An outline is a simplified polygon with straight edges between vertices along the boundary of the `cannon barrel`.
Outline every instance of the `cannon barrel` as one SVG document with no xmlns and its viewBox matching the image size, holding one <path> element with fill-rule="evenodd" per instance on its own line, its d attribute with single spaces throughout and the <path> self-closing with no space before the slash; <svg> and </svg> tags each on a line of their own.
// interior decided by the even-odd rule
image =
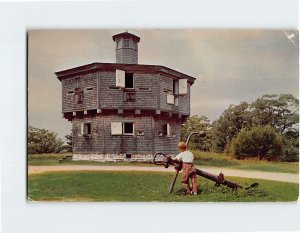
<svg viewBox="0 0 300 233">
<path fill-rule="evenodd" d="M 217 186 L 223 185 L 231 188 L 235 190 L 239 188 L 243 189 L 243 186 L 240 185 L 231 181 L 225 179 L 223 173 L 220 173 L 218 176 L 201 170 L 200 169 L 196 169 L 196 173 L 197 175 L 205 178 L 215 182 Z M 159 152 L 155 154 L 153 159 L 153 163 L 157 165 L 164 165 L 165 168 L 169 167 L 169 165 L 173 165 L 179 172 L 182 168 L 182 163 L 181 161 L 173 160 L 170 155 L 167 155 Z M 159 160 L 158 161 L 157 156 L 161 156 L 163 158 Z"/>
<path fill-rule="evenodd" d="M 200 176 L 213 181 L 216 182 L 217 185 L 219 185 L 221 184 L 229 187 L 233 189 L 243 188 L 242 186 L 238 184 L 228 180 L 224 179 L 224 175 L 221 173 L 217 176 L 201 170 L 200 169 L 196 169 L 196 174 Z"/>
</svg>

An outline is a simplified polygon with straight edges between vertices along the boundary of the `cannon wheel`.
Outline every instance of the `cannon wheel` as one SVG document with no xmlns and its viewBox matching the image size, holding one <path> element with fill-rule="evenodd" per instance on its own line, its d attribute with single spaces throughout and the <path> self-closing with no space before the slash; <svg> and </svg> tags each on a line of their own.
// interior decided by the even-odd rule
<svg viewBox="0 0 300 233">
<path fill-rule="evenodd" d="M 170 164 L 171 156 L 160 152 L 158 152 L 154 154 L 153 159 L 153 163 L 156 165 L 162 165 L 166 168 L 168 168 Z M 157 160 L 157 156 L 163 156 L 163 160 L 159 161 Z"/>
</svg>

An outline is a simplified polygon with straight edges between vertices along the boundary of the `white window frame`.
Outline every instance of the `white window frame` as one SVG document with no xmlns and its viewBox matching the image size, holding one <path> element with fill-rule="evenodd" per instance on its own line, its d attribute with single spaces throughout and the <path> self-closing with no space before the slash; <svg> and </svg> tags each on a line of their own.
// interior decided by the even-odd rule
<svg viewBox="0 0 300 233">
<path fill-rule="evenodd" d="M 81 125 L 81 134 L 80 132 L 79 136 L 86 135 L 91 135 L 92 133 L 92 126 L 91 122 L 82 122 Z M 84 125 L 86 124 L 90 124 L 91 126 L 91 133 L 89 134 L 84 134 Z"/>
<path fill-rule="evenodd" d="M 80 132 L 79 136 L 82 136 L 83 134 L 83 121 L 80 125 Z"/>
<path fill-rule="evenodd" d="M 134 136 L 135 128 L 135 126 L 134 122 L 123 122 L 122 126 L 123 125 L 122 129 L 123 127 L 123 135 L 129 135 Z M 132 133 L 125 133 L 125 123 L 132 123 L 133 127 L 133 129 Z"/>
<path fill-rule="evenodd" d="M 119 135 L 134 136 L 135 134 L 135 123 L 131 121 L 127 121 L 121 122 L 123 121 L 119 121 L 117 122 L 111 122 L 111 135 L 117 135 L 121 136 Z M 125 133 L 125 123 L 132 123 L 133 125 L 133 132 L 131 133 Z M 113 131 L 114 127 L 113 125 L 116 125 L 114 126 L 119 127 L 119 131 Z"/>
<path fill-rule="evenodd" d="M 170 137 L 171 137 L 171 126 L 168 122 L 167 127 L 167 135 L 165 136 Z"/>
</svg>

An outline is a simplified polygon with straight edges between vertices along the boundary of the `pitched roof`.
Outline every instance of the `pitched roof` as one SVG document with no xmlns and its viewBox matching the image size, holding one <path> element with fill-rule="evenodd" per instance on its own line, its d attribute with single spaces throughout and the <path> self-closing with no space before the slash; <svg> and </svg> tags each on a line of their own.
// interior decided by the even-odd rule
<svg viewBox="0 0 300 233">
<path fill-rule="evenodd" d="M 63 71 L 55 72 L 56 75 L 59 80 L 65 79 L 76 76 L 81 74 L 85 74 L 90 73 L 97 71 L 114 71 L 118 69 L 124 70 L 128 72 L 149 73 L 160 73 L 181 79 L 186 79 L 192 84 L 193 84 L 196 78 L 177 71 L 164 66 L 156 65 L 131 64 L 111 63 L 92 63 L 86 65 L 73 68 L 64 70 Z"/>
<path fill-rule="evenodd" d="M 137 36 L 133 34 L 126 32 L 121 33 L 117 34 L 112 37 L 114 41 L 119 38 L 132 39 L 137 42 L 141 41 L 140 40 L 140 37 Z"/>
</svg>

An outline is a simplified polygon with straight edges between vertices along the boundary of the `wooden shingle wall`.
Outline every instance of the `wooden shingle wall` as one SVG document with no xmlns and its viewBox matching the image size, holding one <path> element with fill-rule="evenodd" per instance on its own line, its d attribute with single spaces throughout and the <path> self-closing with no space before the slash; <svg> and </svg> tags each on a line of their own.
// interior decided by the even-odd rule
<svg viewBox="0 0 300 233">
<path fill-rule="evenodd" d="M 167 101 L 167 96 L 168 94 L 172 94 L 173 90 L 173 78 L 162 75 L 160 75 L 160 107 L 162 111 L 168 111 L 177 112 L 184 115 L 189 115 L 190 113 L 190 84 L 188 84 L 188 94 L 186 95 L 176 95 L 174 96 L 178 98 L 178 107 L 174 104 L 168 104 Z"/>
<path fill-rule="evenodd" d="M 188 84 L 188 95 L 178 95 L 178 106 L 167 103 L 167 94 L 172 92 L 173 86 L 173 78 L 162 75 L 153 73 L 147 74 L 134 73 L 134 89 L 128 89 L 116 88 L 115 71 L 109 72 L 96 72 L 91 74 L 83 75 L 62 80 L 62 112 L 69 112 L 89 110 L 101 108 L 106 109 L 140 109 L 169 111 L 186 115 L 190 115 L 190 84 Z M 81 88 L 83 92 L 83 103 L 75 103 L 75 93 L 70 92 L 74 92 L 76 88 Z"/>
<path fill-rule="evenodd" d="M 117 109 L 115 108 L 128 109 L 157 109 L 157 100 L 159 95 L 158 88 L 158 74 L 134 74 L 134 90 L 126 90 L 119 88 L 115 88 L 116 84 L 115 79 L 115 72 L 101 72 L 99 80 L 99 90 L 100 92 L 99 103 L 100 108 L 104 108 L 105 109 L 110 108 Z M 130 96 L 132 97 L 134 101 L 127 101 Z"/>
<path fill-rule="evenodd" d="M 87 153 L 120 154 L 153 154 L 158 151 L 169 153 L 177 153 L 177 144 L 180 139 L 180 124 L 178 120 L 174 120 L 170 121 L 165 119 L 151 116 L 133 116 L 107 115 L 103 116 L 99 115 L 95 117 L 80 119 L 75 119 L 72 121 L 73 127 L 73 153 Z M 111 122 L 134 122 L 134 135 L 111 135 Z M 91 123 L 91 135 L 85 136 L 81 134 L 81 123 Z M 171 136 L 166 135 L 160 136 L 159 132 L 163 132 L 163 126 L 169 122 L 171 129 Z"/>
<path fill-rule="evenodd" d="M 63 80 L 62 81 L 62 112 L 66 112 L 81 111 L 92 109 L 97 109 L 97 103 L 98 105 L 97 98 L 97 73 L 90 73 L 92 74 L 88 74 L 70 78 Z M 83 92 L 83 99 L 82 103 L 79 103 L 79 104 L 75 102 L 75 89 L 78 88 L 82 90 Z"/>
</svg>

